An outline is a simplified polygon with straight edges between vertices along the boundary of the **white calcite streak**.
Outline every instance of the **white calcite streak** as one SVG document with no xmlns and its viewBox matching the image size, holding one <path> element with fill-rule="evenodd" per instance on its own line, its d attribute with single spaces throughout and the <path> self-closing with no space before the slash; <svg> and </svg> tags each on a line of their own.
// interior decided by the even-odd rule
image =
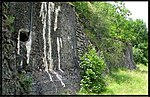
<svg viewBox="0 0 150 97">
<path fill-rule="evenodd" d="M 46 36 L 45 38 L 46 30 L 46 24 L 47 10 L 47 3 L 46 2 L 42 2 L 40 14 L 40 17 L 42 17 L 42 21 L 41 19 L 43 26 L 43 33 L 44 47 L 44 55 L 43 60 L 45 68 L 45 70 L 48 74 L 51 81 L 53 81 L 51 76 L 49 72 L 48 71 L 48 66 L 46 56 Z"/>
<path fill-rule="evenodd" d="M 51 37 L 51 16 L 53 11 L 54 13 L 54 3 L 50 2 L 47 5 L 47 2 L 42 2 L 40 13 L 40 17 L 42 17 L 42 21 L 41 19 L 43 26 L 43 32 L 44 48 L 44 55 L 43 59 L 45 70 L 48 74 L 51 81 L 53 81 L 51 74 L 48 72 L 52 72 L 51 73 L 56 75 L 56 76 L 60 81 L 63 87 L 64 86 L 65 88 L 65 85 L 62 80 L 62 76 L 58 74 L 58 73 L 53 70 L 53 65 L 52 52 Z M 54 27 L 54 31 L 56 31 L 57 27 L 57 22 L 58 12 L 60 11 L 60 7 L 59 5 L 58 9 L 55 10 L 55 20 Z M 46 34 L 47 30 L 45 29 L 48 29 L 48 44 L 49 46 L 46 45 Z M 58 43 L 57 41 L 58 45 L 58 48 L 57 49 L 59 53 L 60 51 L 59 38 L 57 39 Z M 58 67 L 61 72 L 63 72 L 60 68 L 60 52 L 59 55 L 59 63 Z M 49 47 L 48 50 L 48 52 L 46 52 L 46 48 Z M 47 27 L 46 25 L 47 23 Z"/>
<path fill-rule="evenodd" d="M 57 46 L 58 58 L 58 68 L 63 74 L 63 70 L 61 70 L 60 65 L 60 48 L 59 37 L 57 37 Z"/>
<path fill-rule="evenodd" d="M 19 29 L 18 36 L 17 40 L 18 38 L 17 47 L 17 54 L 20 55 L 20 35 L 21 31 L 28 32 L 30 31 L 27 29 L 21 28 L 22 29 Z M 24 60 L 21 60 L 20 67 L 22 67 L 23 63 L 22 61 Z M 27 54 L 29 52 L 27 48 Z M 28 57 L 27 55 L 27 60 L 29 60 Z M 30 46 L 29 49 L 31 49 Z"/>
<path fill-rule="evenodd" d="M 20 54 L 20 31 L 19 29 L 18 36 L 17 41 L 18 39 L 17 46 L 17 54 Z"/>
<path fill-rule="evenodd" d="M 46 36 L 45 38 L 46 31 L 45 33 L 46 29 L 46 22 L 47 10 L 47 6 L 46 2 L 44 2 L 42 3 L 43 7 L 42 16 L 43 30 L 43 34 L 44 46 L 44 59 L 43 57 L 44 64 L 46 68 L 47 69 L 48 69 L 47 65 L 46 54 Z M 43 13 L 43 11 L 44 11 L 44 12 Z"/>
<path fill-rule="evenodd" d="M 26 54 L 27 57 L 27 65 L 29 62 L 30 54 L 32 42 L 32 31 L 31 30 L 29 37 L 29 39 L 26 43 L 27 56 Z"/>
<path fill-rule="evenodd" d="M 42 17 L 42 23 L 44 23 L 44 19 L 46 19 L 45 16 L 44 12 L 48 11 L 47 10 L 46 6 L 46 2 L 42 2 L 40 13 L 40 16 L 38 17 Z M 44 11 L 44 6 L 46 9 Z"/>
<path fill-rule="evenodd" d="M 73 45 L 71 47 L 73 50 Z"/>
<path fill-rule="evenodd" d="M 67 36 L 68 40 L 69 42 L 71 38 L 68 36 L 68 38 Z"/>
<path fill-rule="evenodd" d="M 62 80 L 62 76 L 58 74 L 58 73 L 53 70 L 52 69 L 52 73 L 56 75 L 56 76 L 60 81 L 63 87 L 65 87 L 65 85 L 63 81 Z"/>
<path fill-rule="evenodd" d="M 60 45 L 62 49 L 62 38 L 60 38 Z"/>
<path fill-rule="evenodd" d="M 21 60 L 20 68 L 21 67 L 22 69 L 23 61 L 24 60 Z"/>
<path fill-rule="evenodd" d="M 49 50 L 48 54 L 49 64 L 49 69 L 52 69 L 53 68 L 53 64 L 52 66 L 53 62 L 51 52 L 52 51 L 51 42 L 51 13 L 54 12 L 54 3 L 50 2 L 48 4 L 48 38 Z"/>
<path fill-rule="evenodd" d="M 58 6 L 58 7 L 55 11 L 55 16 L 54 27 L 54 31 L 56 31 L 57 27 L 58 15 L 59 10 L 60 12 L 60 6 Z"/>
<path fill-rule="evenodd" d="M 17 54 L 20 54 L 20 33 L 21 31 L 28 32 L 30 31 L 27 29 L 21 28 L 20 30 L 19 28 L 18 35 L 17 41 L 18 39 L 17 46 Z"/>
</svg>

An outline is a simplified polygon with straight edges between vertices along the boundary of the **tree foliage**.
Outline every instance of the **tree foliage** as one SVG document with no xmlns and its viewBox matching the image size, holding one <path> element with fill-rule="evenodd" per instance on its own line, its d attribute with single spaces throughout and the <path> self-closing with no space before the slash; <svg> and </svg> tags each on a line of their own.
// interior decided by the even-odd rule
<svg viewBox="0 0 150 97">
<path fill-rule="evenodd" d="M 134 53 L 134 58 L 137 64 L 138 63 L 142 63 L 144 64 L 148 61 L 143 61 L 148 59 L 148 50 L 147 52 L 148 44 L 148 32 L 146 26 L 146 24 L 141 20 L 140 19 L 134 20 L 128 17 L 132 14 L 127 8 L 126 8 L 124 3 L 122 2 L 116 2 L 115 4 L 111 4 L 106 2 L 74 2 L 73 4 L 75 5 L 77 12 L 81 21 L 84 26 L 84 32 L 86 33 L 87 37 L 89 37 L 92 42 L 99 50 L 103 52 L 105 56 L 105 60 L 110 61 L 111 65 L 115 65 L 118 61 L 117 62 L 118 58 L 122 59 L 123 48 L 124 48 L 123 44 L 126 43 L 130 43 L 132 44 L 134 48 L 136 48 L 140 49 L 143 55 L 139 55 L 137 56 L 142 56 L 144 58 L 141 60 L 137 59 L 136 56 L 135 51 L 133 51 Z M 111 48 L 115 48 L 115 50 L 111 50 L 111 53 L 109 52 Z M 116 55 L 112 58 L 107 56 L 112 56 L 113 54 Z M 116 59 L 114 60 L 113 58 L 114 58 Z M 115 44 L 114 42 L 115 40 Z"/>
</svg>

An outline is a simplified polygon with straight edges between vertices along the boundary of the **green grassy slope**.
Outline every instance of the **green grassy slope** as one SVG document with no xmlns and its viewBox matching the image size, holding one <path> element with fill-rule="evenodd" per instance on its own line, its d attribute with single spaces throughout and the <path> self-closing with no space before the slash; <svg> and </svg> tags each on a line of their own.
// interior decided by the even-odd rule
<svg viewBox="0 0 150 97">
<path fill-rule="evenodd" d="M 106 77 L 107 85 L 107 91 L 99 95 L 148 95 L 148 67 L 147 67 L 143 65 L 139 64 L 137 70 L 122 70 L 122 69 L 112 72 L 112 74 L 111 75 L 107 75 Z M 79 92 L 80 95 L 98 95 L 93 93 L 86 94 L 88 93 Z"/>
</svg>

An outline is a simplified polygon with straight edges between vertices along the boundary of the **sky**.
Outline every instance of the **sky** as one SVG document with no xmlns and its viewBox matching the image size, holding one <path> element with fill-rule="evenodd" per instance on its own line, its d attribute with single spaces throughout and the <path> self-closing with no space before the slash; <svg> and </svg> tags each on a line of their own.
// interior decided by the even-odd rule
<svg viewBox="0 0 150 97">
<path fill-rule="evenodd" d="M 146 22 L 147 29 L 148 27 L 148 1 L 122 1 L 125 3 L 125 7 L 129 10 L 131 11 L 132 15 L 130 16 L 133 20 L 138 19 L 143 19 L 144 22 Z M 112 3 L 115 3 L 111 1 L 110 3 L 114 4 Z"/>
</svg>

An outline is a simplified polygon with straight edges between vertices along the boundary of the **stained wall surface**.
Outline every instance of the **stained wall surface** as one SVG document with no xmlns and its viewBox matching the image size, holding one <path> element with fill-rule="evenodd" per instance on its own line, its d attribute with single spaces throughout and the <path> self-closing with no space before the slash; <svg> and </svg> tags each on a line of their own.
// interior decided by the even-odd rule
<svg viewBox="0 0 150 97">
<path fill-rule="evenodd" d="M 20 94 L 25 95 L 29 94 L 34 95 L 39 95 L 39 94 L 43 95 L 76 94 L 80 87 L 80 79 L 79 56 L 87 41 L 85 38 L 85 35 L 83 35 L 82 28 L 76 16 L 75 10 L 73 6 L 67 3 L 63 2 L 31 2 L 33 3 L 25 2 L 10 2 L 9 5 L 9 13 L 15 17 L 14 26 L 16 35 L 13 35 L 14 37 L 12 49 L 13 57 L 11 66 L 12 66 L 13 70 L 9 72 L 11 74 L 7 74 L 8 71 L 6 66 L 9 62 L 3 65 L 3 77 L 5 80 L 5 76 L 13 74 L 18 77 L 13 78 L 11 83 L 6 84 L 6 81 L 3 80 L 3 94 L 15 94 L 19 95 Z M 4 58 L 9 53 L 5 54 L 3 51 Z M 10 85 L 13 85 L 10 90 Z M 81 36 L 84 39 L 80 39 Z M 29 86 L 26 89 L 25 86 Z M 2 34 L 5 35 L 5 33 Z"/>
</svg>

